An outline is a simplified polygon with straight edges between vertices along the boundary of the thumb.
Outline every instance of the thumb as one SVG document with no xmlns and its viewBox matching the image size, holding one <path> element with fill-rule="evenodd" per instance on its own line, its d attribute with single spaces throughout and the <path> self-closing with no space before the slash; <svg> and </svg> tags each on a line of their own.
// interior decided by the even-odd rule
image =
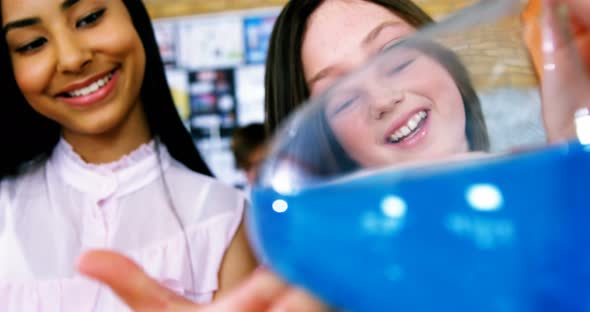
<svg viewBox="0 0 590 312">
<path fill-rule="evenodd" d="M 228 311 L 250 312 L 267 311 L 279 301 L 283 294 L 287 293 L 290 289 L 286 283 L 285 283 L 272 273 L 264 269 L 259 269 L 237 288 L 211 305 L 201 312 Z"/>
<path fill-rule="evenodd" d="M 115 252 L 98 250 L 88 252 L 82 255 L 78 262 L 78 269 L 81 273 L 107 285 L 131 308 L 135 311 L 195 311 L 197 306 L 186 299 L 180 296 L 163 286 L 151 278 L 136 264 L 131 260 Z"/>
<path fill-rule="evenodd" d="M 575 137 L 574 118 L 575 111 L 584 106 L 586 100 L 590 94 L 588 87 L 590 83 L 589 77 L 584 67 L 571 35 L 572 30 L 569 21 L 569 12 L 566 7 L 551 0 L 544 0 L 543 24 L 542 26 L 543 40 L 542 44 L 543 62 L 542 96 L 544 121 L 548 140 L 554 142 L 569 139 Z"/>
<path fill-rule="evenodd" d="M 590 28 L 590 1 L 584 0 L 563 0 L 562 2 L 567 3 L 570 9 L 576 17 L 576 21 L 582 26 L 585 26 L 586 28 Z M 550 3 L 557 3 L 559 0 L 550 0 Z"/>
</svg>

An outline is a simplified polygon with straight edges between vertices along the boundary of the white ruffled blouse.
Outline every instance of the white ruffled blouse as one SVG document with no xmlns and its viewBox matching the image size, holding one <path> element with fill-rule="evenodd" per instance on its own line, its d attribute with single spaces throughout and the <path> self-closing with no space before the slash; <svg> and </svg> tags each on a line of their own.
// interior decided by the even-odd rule
<svg viewBox="0 0 590 312">
<path fill-rule="evenodd" d="M 127 311 L 127 307 L 107 288 L 76 273 L 75 264 L 80 254 L 89 249 L 113 249 L 131 257 L 153 277 L 165 285 L 191 299 L 201 303 L 209 302 L 218 286 L 217 278 L 222 258 L 240 223 L 245 203 L 242 193 L 209 177 L 193 172 L 171 157 L 162 144 L 157 148 L 154 142 L 144 145 L 129 155 L 113 163 L 101 165 L 86 164 L 74 151 L 62 138 L 49 159 L 34 166 L 19 176 L 0 180 L 0 312 L 23 311 Z M 175 209 L 184 228 L 183 232 L 171 205 Z"/>
</svg>

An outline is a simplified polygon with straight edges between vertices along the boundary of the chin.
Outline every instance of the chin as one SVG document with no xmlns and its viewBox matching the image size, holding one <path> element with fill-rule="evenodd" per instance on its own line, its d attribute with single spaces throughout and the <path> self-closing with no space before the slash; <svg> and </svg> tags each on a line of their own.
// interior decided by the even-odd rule
<svg viewBox="0 0 590 312">
<path fill-rule="evenodd" d="M 67 130 L 73 133 L 80 135 L 94 136 L 103 135 L 108 133 L 112 131 L 116 128 L 116 123 L 112 122 L 95 122 L 93 123 L 89 123 L 74 125 L 71 127 L 67 127 Z"/>
</svg>

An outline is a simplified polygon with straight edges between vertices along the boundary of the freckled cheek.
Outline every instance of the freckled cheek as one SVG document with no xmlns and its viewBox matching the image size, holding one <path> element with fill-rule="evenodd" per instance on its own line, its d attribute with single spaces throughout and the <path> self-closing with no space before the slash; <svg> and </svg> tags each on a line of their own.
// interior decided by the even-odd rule
<svg viewBox="0 0 590 312">
<path fill-rule="evenodd" d="M 460 92 L 454 82 L 447 85 L 446 88 L 451 91 L 447 92 L 446 97 L 446 104 L 444 110 L 451 118 L 455 118 L 457 123 L 461 122 L 463 125 L 465 122 L 465 110 L 463 100 Z"/>
<path fill-rule="evenodd" d="M 436 84 L 437 88 L 437 99 L 436 108 L 445 126 L 447 132 L 454 133 L 459 136 L 464 133 L 465 126 L 466 122 L 465 111 L 462 97 L 455 83 L 446 81 L 441 81 Z"/>
<path fill-rule="evenodd" d="M 350 153 L 355 154 L 361 152 L 366 151 L 368 146 L 372 145 L 376 141 L 373 139 L 377 136 L 373 127 L 365 124 L 359 120 L 361 116 L 355 115 L 346 120 L 342 120 L 339 124 L 332 127 L 334 133 L 338 140 L 345 148 Z"/>
<path fill-rule="evenodd" d="M 445 79 L 438 79 L 432 80 L 423 85 L 424 94 L 431 99 L 434 103 L 436 110 L 445 115 L 454 115 L 460 111 L 463 112 L 463 101 L 457 86 L 452 79 L 441 73 L 440 77 Z"/>
</svg>

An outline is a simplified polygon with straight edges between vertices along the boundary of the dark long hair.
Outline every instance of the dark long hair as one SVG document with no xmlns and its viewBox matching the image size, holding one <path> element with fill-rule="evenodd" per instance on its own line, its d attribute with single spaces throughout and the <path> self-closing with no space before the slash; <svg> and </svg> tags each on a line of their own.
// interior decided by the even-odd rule
<svg viewBox="0 0 590 312">
<path fill-rule="evenodd" d="M 194 171 L 208 176 L 212 175 L 195 146 L 190 135 L 184 126 L 176 109 L 166 79 L 163 64 L 150 19 L 146 9 L 141 0 L 123 0 L 144 47 L 146 58 L 146 67 L 140 94 L 149 127 L 152 135 L 159 137 L 159 141 L 166 146 L 172 157 Z M 23 96 L 18 87 L 14 76 L 5 37 L 0 38 L 0 83 L 2 87 L 2 98 L 0 106 L 0 133 L 5 137 L 2 141 L 3 149 L 0 153 L 0 178 L 10 174 L 14 174 L 24 165 L 32 161 L 48 157 L 59 140 L 61 133 L 60 125 L 33 110 Z M 0 15 L 0 25 L 2 20 Z"/>
<path fill-rule="evenodd" d="M 322 4 L 324 0 L 290 0 L 283 9 L 276 22 L 271 36 L 267 58 L 265 80 L 265 107 L 267 132 L 272 133 L 285 118 L 309 98 L 309 93 L 303 73 L 303 67 L 301 57 L 301 50 L 304 33 L 308 19 L 317 8 Z M 417 28 L 433 22 L 432 18 L 414 3 L 410 0 L 364 0 L 381 6 L 389 10 L 409 24 Z"/>
</svg>

